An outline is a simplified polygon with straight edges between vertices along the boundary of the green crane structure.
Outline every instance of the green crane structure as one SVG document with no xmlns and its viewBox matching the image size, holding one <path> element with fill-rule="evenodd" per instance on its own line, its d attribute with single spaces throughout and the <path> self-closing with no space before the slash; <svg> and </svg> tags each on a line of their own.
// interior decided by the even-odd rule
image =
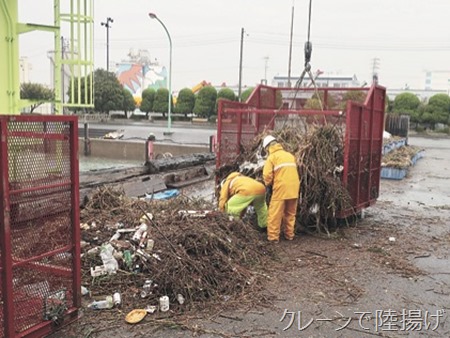
<svg viewBox="0 0 450 338">
<path fill-rule="evenodd" d="M 54 14 L 54 22 L 53 26 L 30 23 L 18 23 L 18 0 L 0 0 L 0 114 L 19 114 L 22 108 L 29 106 L 32 102 L 20 99 L 19 66 L 19 35 L 29 32 L 38 30 L 53 33 L 55 54 L 54 73 L 54 86 L 55 98 L 54 103 L 54 114 L 63 114 L 63 106 L 92 107 L 93 101 L 93 0 L 64 0 L 64 8 L 68 8 L 68 13 L 61 13 L 61 0 L 54 0 L 53 10 Z M 62 66 L 70 70 L 70 89 L 68 102 L 64 102 L 62 84 Z M 68 57 L 63 59 L 61 55 L 61 34 L 63 30 L 69 34 L 69 46 L 66 50 Z"/>
</svg>

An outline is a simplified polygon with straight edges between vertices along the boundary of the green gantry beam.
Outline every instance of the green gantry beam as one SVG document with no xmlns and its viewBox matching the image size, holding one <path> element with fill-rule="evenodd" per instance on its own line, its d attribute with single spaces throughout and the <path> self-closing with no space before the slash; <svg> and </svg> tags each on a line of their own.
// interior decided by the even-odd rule
<svg viewBox="0 0 450 338">
<path fill-rule="evenodd" d="M 93 76 L 86 76 L 94 73 L 93 60 L 93 0 L 69 0 L 70 14 L 61 13 L 60 0 L 54 0 L 54 26 L 18 23 L 18 0 L 0 0 L 0 114 L 20 114 L 20 109 L 30 105 L 29 101 L 20 99 L 19 66 L 19 34 L 25 33 L 37 30 L 50 32 L 54 34 L 54 43 L 55 57 L 54 70 L 55 110 L 55 114 L 63 114 L 63 106 L 93 107 Z M 63 102 L 62 69 L 64 65 L 70 70 L 70 77 L 69 82 L 72 87 L 69 103 Z M 70 32 L 68 58 L 61 58 L 61 29 L 66 26 Z M 84 87 L 83 95 L 80 94 Z M 74 90 L 77 85 L 77 91 Z"/>
</svg>

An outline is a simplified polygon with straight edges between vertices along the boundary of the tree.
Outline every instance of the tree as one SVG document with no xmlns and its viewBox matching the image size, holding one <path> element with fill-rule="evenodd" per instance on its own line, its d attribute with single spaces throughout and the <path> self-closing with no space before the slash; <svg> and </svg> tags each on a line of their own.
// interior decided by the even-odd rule
<svg viewBox="0 0 450 338">
<path fill-rule="evenodd" d="M 235 101 L 236 100 L 236 96 L 233 90 L 229 88 L 222 88 L 218 91 L 217 95 L 217 99 L 223 98 L 231 101 Z"/>
<path fill-rule="evenodd" d="M 323 91 L 319 91 L 318 93 L 315 92 L 305 103 L 304 108 L 307 109 L 317 110 L 321 110 L 325 108 L 325 96 Z M 338 108 L 341 109 L 345 109 L 346 105 L 346 101 L 342 101 L 340 105 L 337 105 L 336 101 L 336 97 L 330 93 L 328 93 L 327 98 L 327 103 L 326 107 L 329 109 L 334 109 Z"/>
<path fill-rule="evenodd" d="M 316 110 L 320 110 L 323 109 L 323 103 L 318 99 L 313 97 L 309 99 L 308 99 L 305 104 L 304 107 L 306 109 Z"/>
<path fill-rule="evenodd" d="M 127 116 L 127 112 L 132 111 L 134 111 L 135 108 L 136 110 L 136 106 L 134 98 L 130 91 L 126 90 L 128 89 L 123 88 L 123 104 L 122 109 L 125 113 L 125 116 Z"/>
<path fill-rule="evenodd" d="M 219 100 L 223 99 L 231 101 L 236 101 L 236 96 L 233 90 L 229 88 L 221 88 L 217 94 L 217 97 L 215 109 L 216 113 L 218 110 L 218 106 Z"/>
<path fill-rule="evenodd" d="M 248 88 L 244 91 L 241 93 L 241 102 L 246 102 L 248 98 L 249 98 L 252 93 L 254 89 L 253 87 L 250 87 Z"/>
<path fill-rule="evenodd" d="M 387 97 L 386 95 L 385 111 L 388 113 L 392 113 L 394 108 L 394 100 L 389 99 L 388 95 Z"/>
<path fill-rule="evenodd" d="M 450 96 L 446 94 L 435 94 L 429 99 L 425 111 L 431 115 L 427 122 L 433 124 L 440 123 L 447 124 L 449 120 L 450 114 Z"/>
<path fill-rule="evenodd" d="M 153 111 L 160 113 L 162 113 L 162 114 L 164 118 L 167 111 L 168 113 L 168 99 L 169 91 L 165 88 L 159 88 L 156 92 L 153 104 Z"/>
<path fill-rule="evenodd" d="M 216 100 L 217 98 L 217 91 L 214 87 L 210 86 L 204 86 L 199 92 L 195 104 L 193 112 L 200 117 L 204 117 L 208 118 L 214 114 Z"/>
<path fill-rule="evenodd" d="M 48 88 L 41 84 L 37 83 L 22 83 L 20 90 L 20 95 L 21 99 L 33 101 L 33 102 L 30 106 L 30 114 L 39 106 L 44 103 L 49 101 L 54 100 L 54 91 Z"/>
<path fill-rule="evenodd" d="M 142 93 L 142 101 L 140 107 L 141 111 L 146 113 L 146 117 L 148 118 L 148 114 L 152 111 L 153 111 L 153 107 L 156 93 L 155 89 L 151 88 L 146 88 Z"/>
<path fill-rule="evenodd" d="M 410 115 L 417 110 L 420 104 L 420 99 L 415 95 L 411 93 L 407 92 L 400 94 L 396 96 L 394 100 L 393 111 L 395 113 L 399 113 L 406 114 Z"/>
<path fill-rule="evenodd" d="M 337 108 L 341 110 L 345 110 L 347 105 L 347 101 L 351 101 L 357 103 L 363 104 L 367 95 L 367 91 L 356 91 L 348 90 L 342 95 L 342 99 L 339 104 L 336 104 L 336 98 L 331 95 L 331 93 L 328 93 L 328 108 L 332 109 Z"/>
<path fill-rule="evenodd" d="M 195 99 L 196 101 L 195 95 L 190 88 L 184 88 L 179 92 L 176 105 L 173 111 L 179 114 L 184 114 L 186 118 L 188 114 L 192 114 L 195 104 Z"/>
<path fill-rule="evenodd" d="M 124 101 L 123 92 L 123 88 L 114 73 L 101 69 L 97 69 L 94 73 L 94 102 L 95 110 L 99 112 L 109 114 L 110 111 L 121 110 L 123 106 L 123 99 Z"/>
</svg>

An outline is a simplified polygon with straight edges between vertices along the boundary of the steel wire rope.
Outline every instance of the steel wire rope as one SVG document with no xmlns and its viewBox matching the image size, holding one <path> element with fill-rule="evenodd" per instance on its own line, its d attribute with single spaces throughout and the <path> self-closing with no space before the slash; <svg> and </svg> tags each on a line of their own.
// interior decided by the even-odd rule
<svg viewBox="0 0 450 338">
<path fill-rule="evenodd" d="M 294 88 L 296 88 L 289 110 L 293 108 L 292 107 L 303 80 L 304 75 L 308 72 L 308 74 L 314 86 L 317 96 L 319 96 L 317 90 L 315 83 L 310 71 L 310 66 L 309 62 L 311 57 L 312 46 L 310 40 L 310 29 L 311 25 L 312 7 L 312 0 L 310 0 L 309 3 L 308 26 L 307 37 L 307 41 L 305 44 L 305 67 L 301 75 Z M 272 124 L 283 106 L 283 102 L 281 102 L 279 107 L 275 111 L 275 113 L 272 118 L 269 122 L 269 125 Z M 283 129 L 288 119 L 287 115 L 283 124 Z M 319 103 L 322 111 L 323 110 L 321 102 L 319 97 Z"/>
</svg>

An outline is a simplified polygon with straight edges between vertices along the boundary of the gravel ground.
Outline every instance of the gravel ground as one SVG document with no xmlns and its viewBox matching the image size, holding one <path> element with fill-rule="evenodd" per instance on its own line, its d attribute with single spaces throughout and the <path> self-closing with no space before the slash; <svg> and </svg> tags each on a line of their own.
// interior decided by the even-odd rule
<svg viewBox="0 0 450 338">
<path fill-rule="evenodd" d="M 275 248 L 279 258 L 263 269 L 267 291 L 260 295 L 264 302 L 258 305 L 229 304 L 225 301 L 203 312 L 192 313 L 176 318 L 177 325 L 170 316 L 149 315 L 139 324 L 130 326 L 121 319 L 112 322 L 103 321 L 101 312 L 83 311 L 79 321 L 50 336 L 53 337 L 251 337 L 402 337 L 450 337 L 448 317 L 450 286 L 449 250 L 450 242 L 450 139 L 410 138 L 409 143 L 426 149 L 425 156 L 410 171 L 407 177 L 400 181 L 382 180 L 380 196 L 376 204 L 364 211 L 364 217 L 351 227 L 343 227 L 330 238 L 301 234 L 291 242 L 282 241 Z M 194 196 L 212 196 L 212 182 L 205 182 L 185 193 Z M 118 318 L 124 318 L 125 313 L 118 313 Z M 92 325 L 93 315 L 97 321 Z"/>
</svg>

